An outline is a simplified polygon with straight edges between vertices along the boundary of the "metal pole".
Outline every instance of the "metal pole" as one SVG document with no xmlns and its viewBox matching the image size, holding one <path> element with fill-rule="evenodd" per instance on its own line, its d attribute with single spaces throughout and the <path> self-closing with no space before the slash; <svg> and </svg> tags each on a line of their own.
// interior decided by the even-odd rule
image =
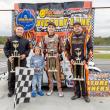
<svg viewBox="0 0 110 110">
<path fill-rule="evenodd" d="M 92 9 L 106 9 L 110 8 L 110 7 L 92 7 Z"/>
<path fill-rule="evenodd" d="M 8 9 L 6 10 L 0 10 L 1 11 L 16 11 L 14 10 Z"/>
</svg>

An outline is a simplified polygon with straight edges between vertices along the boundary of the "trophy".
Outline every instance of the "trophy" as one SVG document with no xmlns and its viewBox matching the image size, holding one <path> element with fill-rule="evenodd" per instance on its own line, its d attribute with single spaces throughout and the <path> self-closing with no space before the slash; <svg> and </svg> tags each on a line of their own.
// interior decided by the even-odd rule
<svg viewBox="0 0 110 110">
<path fill-rule="evenodd" d="M 57 62 L 56 64 L 57 56 L 55 55 L 57 52 L 56 47 L 55 46 L 57 45 L 55 45 L 56 43 L 53 38 L 51 41 L 50 39 L 50 43 L 49 41 L 47 52 L 48 51 L 47 64 L 48 68 L 48 72 L 52 72 L 53 73 L 58 71 L 56 68 Z M 55 47 L 55 48 L 54 48 L 54 47 Z"/>
<path fill-rule="evenodd" d="M 12 41 L 12 44 L 14 48 L 14 50 L 11 56 L 13 59 L 13 61 L 11 63 L 11 72 L 10 70 L 11 73 L 15 72 L 15 67 L 20 66 L 20 56 L 17 49 L 19 45 L 19 42 L 17 40 L 13 40 L 15 41 Z"/>
<path fill-rule="evenodd" d="M 50 50 L 49 54 L 48 52 L 47 62 L 48 68 L 48 72 L 57 72 L 56 66 L 56 62 L 57 58 L 54 54 L 54 50 Z"/>
<path fill-rule="evenodd" d="M 85 79 L 85 72 L 83 60 L 82 62 L 80 57 L 81 53 L 81 49 L 80 48 L 76 48 L 75 50 L 76 58 L 74 64 L 73 72 L 74 70 L 73 75 L 73 80 L 84 81 Z"/>
</svg>

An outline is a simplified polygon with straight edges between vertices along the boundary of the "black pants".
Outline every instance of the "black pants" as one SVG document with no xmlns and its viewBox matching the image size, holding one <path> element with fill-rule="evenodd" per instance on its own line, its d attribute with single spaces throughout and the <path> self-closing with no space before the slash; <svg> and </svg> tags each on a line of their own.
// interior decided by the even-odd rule
<svg viewBox="0 0 110 110">
<path fill-rule="evenodd" d="M 84 96 L 88 96 L 87 88 L 86 77 L 84 81 L 75 81 L 75 94 L 80 97 L 81 95 Z M 77 66 L 77 71 L 76 69 L 77 74 L 76 75 L 77 77 L 81 75 L 81 70 L 80 66 Z"/>
<path fill-rule="evenodd" d="M 8 77 L 8 88 L 9 92 L 14 92 L 15 86 L 15 73 L 12 73 L 10 72 L 11 68 L 11 64 L 8 59 L 8 74 L 9 72 Z M 20 67 L 26 67 L 26 60 L 22 60 L 21 62 L 20 60 Z M 15 63 L 15 65 L 16 65 L 16 64 Z"/>
</svg>

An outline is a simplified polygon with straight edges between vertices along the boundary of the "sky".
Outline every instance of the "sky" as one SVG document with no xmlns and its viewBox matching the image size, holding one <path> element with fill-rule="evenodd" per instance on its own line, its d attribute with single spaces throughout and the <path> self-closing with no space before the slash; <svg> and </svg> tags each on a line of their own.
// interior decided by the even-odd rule
<svg viewBox="0 0 110 110">
<path fill-rule="evenodd" d="M 95 17 L 94 22 L 95 20 L 94 24 L 95 22 L 94 29 L 94 35 L 97 36 L 107 37 L 110 36 L 110 9 L 108 8 L 104 9 L 96 9 L 95 12 Z M 12 15 L 11 17 L 12 13 L 10 12 L 8 12 L 0 11 L 0 36 L 11 36 L 12 32 Z M 14 3 L 27 3 L 27 2 L 28 1 L 28 3 L 36 3 L 40 3 L 41 1 L 41 0 L 4 0 L 0 0 L 0 10 L 9 10 L 14 9 Z M 93 2 L 93 7 L 110 7 L 110 0 L 92 0 Z M 85 1 L 83 0 L 60 0 L 60 2 L 75 1 Z M 51 0 L 51 2 L 59 2 L 59 0 Z M 46 2 L 45 3 L 49 0 L 42 0 L 43 1 L 42 2 Z M 89 0 L 84 0 L 87 1 Z"/>
</svg>

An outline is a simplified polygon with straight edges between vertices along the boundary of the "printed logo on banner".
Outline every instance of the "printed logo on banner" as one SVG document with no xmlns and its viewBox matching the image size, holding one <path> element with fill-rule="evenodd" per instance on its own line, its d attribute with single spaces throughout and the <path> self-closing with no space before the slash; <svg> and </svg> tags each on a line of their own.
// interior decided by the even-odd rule
<svg viewBox="0 0 110 110">
<path fill-rule="evenodd" d="M 35 18 L 31 12 L 30 10 L 26 9 L 24 9 L 21 13 L 20 12 L 16 18 L 16 24 L 19 25 L 23 26 L 25 31 L 27 31 L 33 29 L 33 28 L 35 25 Z"/>
<path fill-rule="evenodd" d="M 95 72 L 89 74 L 88 86 L 88 89 L 90 96 L 110 96 L 110 73 L 93 73 Z"/>
</svg>

